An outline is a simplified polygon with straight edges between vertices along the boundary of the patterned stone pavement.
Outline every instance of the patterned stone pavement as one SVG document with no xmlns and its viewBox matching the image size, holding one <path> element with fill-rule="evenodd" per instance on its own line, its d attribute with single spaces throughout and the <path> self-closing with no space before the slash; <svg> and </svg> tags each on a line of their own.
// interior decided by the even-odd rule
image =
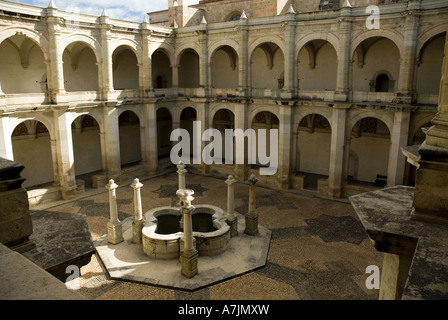
<svg viewBox="0 0 448 320">
<path fill-rule="evenodd" d="M 275 190 L 257 185 L 256 205 L 260 224 L 273 232 L 266 265 L 261 268 L 231 279 L 223 281 L 195 291 L 187 291 L 108 279 L 106 274 L 98 258 L 93 256 L 91 262 L 82 268 L 78 291 L 89 299 L 110 300 L 119 299 L 184 300 L 236 300 L 240 299 L 263 300 L 373 300 L 378 298 L 379 290 L 367 290 L 365 283 L 368 276 L 365 271 L 369 265 L 376 265 L 381 268 L 383 255 L 375 250 L 351 205 L 343 201 L 334 201 L 295 192 Z M 109 217 L 108 192 L 104 192 L 45 209 L 49 211 L 76 213 L 86 217 L 93 241 L 107 233 L 107 224 Z M 173 173 L 163 176 L 141 181 L 144 185 L 141 190 L 143 212 L 155 207 L 170 205 L 175 194 L 177 183 L 177 175 Z M 195 190 L 195 199 L 192 204 L 211 204 L 226 209 L 227 186 L 223 179 L 187 174 L 186 178 L 187 186 Z M 120 221 L 133 215 L 133 189 L 127 184 L 117 189 L 117 200 Z M 240 182 L 235 185 L 235 209 L 242 214 L 246 214 L 249 188 L 248 183 Z"/>
</svg>

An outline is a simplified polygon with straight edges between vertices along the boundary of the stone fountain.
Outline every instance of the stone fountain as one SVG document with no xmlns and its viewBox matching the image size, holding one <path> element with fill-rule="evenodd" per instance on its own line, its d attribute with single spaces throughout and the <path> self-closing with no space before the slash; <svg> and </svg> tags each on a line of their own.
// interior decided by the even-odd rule
<svg viewBox="0 0 448 320">
<path fill-rule="evenodd" d="M 187 171 L 184 164 L 178 163 L 178 177 L 177 204 L 153 208 L 143 213 L 140 190 L 144 185 L 137 179 L 130 185 L 134 190 L 134 216 L 121 221 L 118 220 L 118 209 L 116 203 L 117 186 L 112 179 L 106 187 L 110 193 L 110 212 L 111 218 L 108 224 L 108 233 L 95 242 L 97 252 L 110 278 L 175 288 L 193 290 L 263 267 L 266 263 L 271 235 L 270 231 L 258 224 L 258 215 L 255 211 L 255 175 L 249 179 L 249 212 L 244 215 L 234 211 L 234 185 L 237 181 L 230 175 L 225 182 L 227 186 L 227 211 L 212 204 L 193 205 L 194 191 L 186 188 L 185 180 Z"/>
</svg>

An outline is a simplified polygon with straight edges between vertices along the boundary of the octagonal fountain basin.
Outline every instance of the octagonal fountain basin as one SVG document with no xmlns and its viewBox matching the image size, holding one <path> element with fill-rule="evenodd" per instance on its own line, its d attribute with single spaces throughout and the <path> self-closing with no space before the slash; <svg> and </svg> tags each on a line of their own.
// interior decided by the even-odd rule
<svg viewBox="0 0 448 320">
<path fill-rule="evenodd" d="M 159 259 L 171 259 L 179 257 L 181 251 L 183 247 L 183 230 L 182 215 L 180 208 L 168 206 L 156 208 L 145 212 L 145 222 L 142 231 L 142 238 L 143 250 L 148 256 Z M 195 245 L 199 255 L 212 256 L 217 255 L 227 250 L 230 245 L 230 228 L 223 218 L 223 209 L 212 205 L 196 205 L 192 215 L 193 235 Z"/>
</svg>

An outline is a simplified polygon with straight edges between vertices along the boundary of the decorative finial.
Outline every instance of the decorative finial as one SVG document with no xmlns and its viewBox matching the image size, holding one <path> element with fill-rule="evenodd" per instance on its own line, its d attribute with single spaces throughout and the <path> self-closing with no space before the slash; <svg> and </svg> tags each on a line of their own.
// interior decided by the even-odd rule
<svg viewBox="0 0 448 320">
<path fill-rule="evenodd" d="M 108 15 L 105 8 L 104 7 L 101 15 L 103 17 L 108 17 Z"/>
<path fill-rule="evenodd" d="M 205 18 L 205 16 L 203 16 L 201 22 L 201 24 L 207 24 L 207 22 Z"/>
<path fill-rule="evenodd" d="M 57 9 L 57 8 L 54 3 L 53 0 L 50 0 L 49 4 L 48 4 L 47 8 L 56 9 Z"/>
<path fill-rule="evenodd" d="M 343 4 L 343 8 L 347 7 L 351 8 L 352 7 L 349 1 L 350 0 L 345 0 Z"/>
<path fill-rule="evenodd" d="M 296 14 L 296 13 L 292 5 L 292 3 L 291 3 L 287 12 L 287 14 Z"/>
<path fill-rule="evenodd" d="M 247 19 L 247 16 L 244 10 L 243 11 L 241 15 L 240 19 Z"/>
</svg>

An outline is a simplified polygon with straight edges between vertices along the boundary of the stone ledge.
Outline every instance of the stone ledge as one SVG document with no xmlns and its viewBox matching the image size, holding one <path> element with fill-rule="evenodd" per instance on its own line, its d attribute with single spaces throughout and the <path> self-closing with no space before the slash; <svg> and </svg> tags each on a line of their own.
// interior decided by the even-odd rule
<svg viewBox="0 0 448 320">
<path fill-rule="evenodd" d="M 448 226 L 422 222 L 411 218 L 414 188 L 402 186 L 397 186 L 350 197 L 351 202 L 368 234 L 377 245 L 387 250 L 394 246 L 398 246 L 407 239 L 416 239 L 417 243 L 414 253 L 408 276 L 401 299 L 406 300 L 421 299 L 426 300 L 443 300 L 448 299 Z"/>
<path fill-rule="evenodd" d="M 0 299 L 5 300 L 85 300 L 86 298 L 80 294 L 67 288 L 64 283 L 60 281 L 50 274 L 20 254 L 9 249 L 0 243 L 0 270 L 3 270 L 0 274 Z"/>
</svg>

